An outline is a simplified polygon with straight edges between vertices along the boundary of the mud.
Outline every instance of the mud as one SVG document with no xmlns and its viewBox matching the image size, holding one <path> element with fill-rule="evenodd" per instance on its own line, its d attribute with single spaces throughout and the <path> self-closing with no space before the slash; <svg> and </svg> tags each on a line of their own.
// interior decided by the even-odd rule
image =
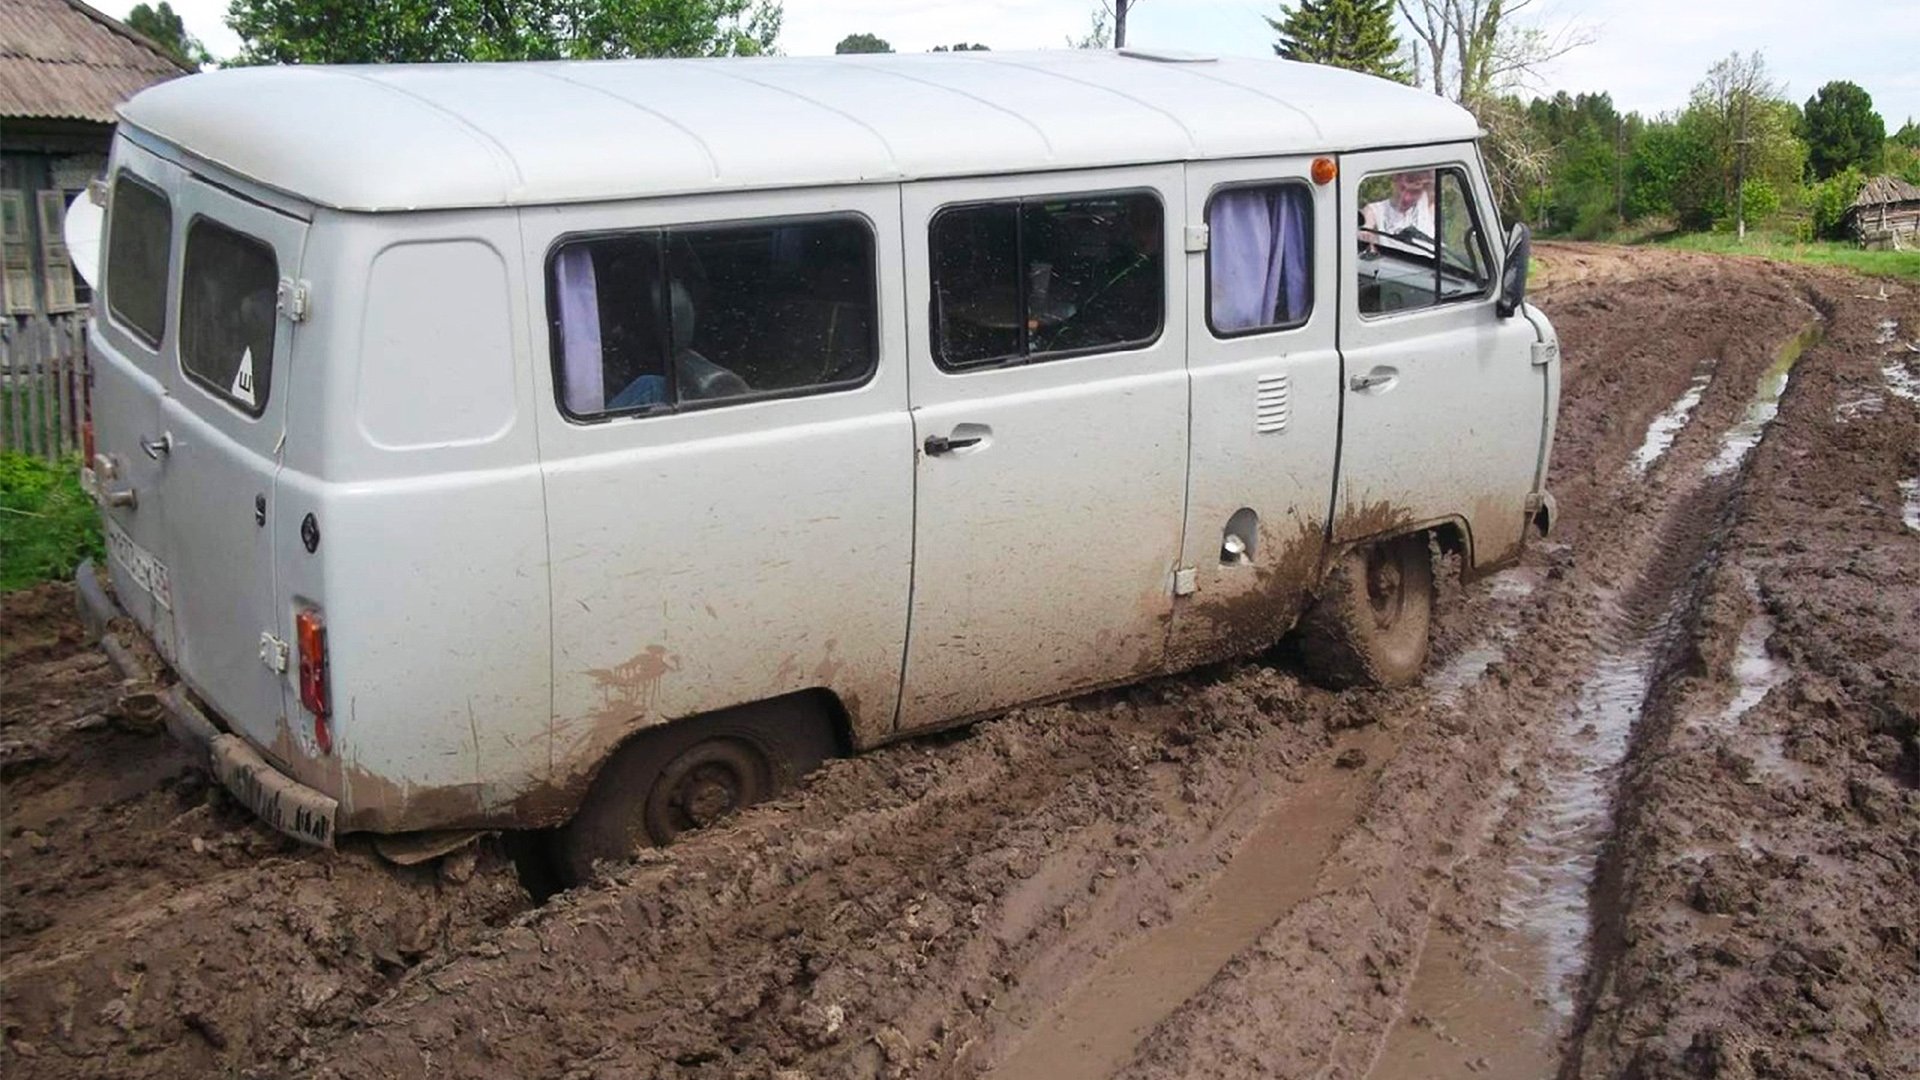
<svg viewBox="0 0 1920 1080">
<path fill-rule="evenodd" d="M 1088 1077 L 1920 1076 L 1920 527 L 1920 406 L 1901 392 L 1920 301 L 1908 287 L 1765 263 L 1658 251 L 1541 244 L 1538 299 L 1562 333 L 1565 389 L 1552 466 L 1558 531 L 1501 574 L 1461 583 L 1458 555 L 1441 556 L 1433 656 L 1424 684 L 1404 691 L 1328 693 L 1301 681 L 1286 643 L 1264 655 L 1008 716 L 828 765 L 791 795 L 536 905 L 497 838 L 406 870 L 354 842 L 328 853 L 286 842 L 251 821 L 166 741 L 149 682 L 127 682 L 81 638 L 69 590 L 50 586 L 1 601 L 0 1066 L 10 1076 Z"/>
</svg>

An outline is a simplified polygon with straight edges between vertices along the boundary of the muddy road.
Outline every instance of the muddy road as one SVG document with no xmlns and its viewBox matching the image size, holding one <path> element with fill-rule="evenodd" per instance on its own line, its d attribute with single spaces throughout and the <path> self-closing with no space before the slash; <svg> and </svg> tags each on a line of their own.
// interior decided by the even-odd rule
<svg viewBox="0 0 1920 1080">
<path fill-rule="evenodd" d="M 314 853 L 259 828 L 168 745 L 147 686 L 85 647 L 60 587 L 6 597 L 0 639 L 0 777 L 6 788 L 0 852 L 0 1066 L 9 1076 L 942 1077 L 1743 1077 L 1920 1074 L 1920 290 L 1826 272 L 1672 252 L 1543 245 L 1540 299 L 1561 332 L 1567 366 L 1552 476 L 1564 520 L 1514 571 L 1443 588 L 1431 671 L 1413 691 L 1325 693 L 1301 681 L 1283 646 L 1271 655 L 1034 710 L 828 766 L 796 794 L 536 905 L 498 842 L 402 871 L 360 847 Z"/>
</svg>

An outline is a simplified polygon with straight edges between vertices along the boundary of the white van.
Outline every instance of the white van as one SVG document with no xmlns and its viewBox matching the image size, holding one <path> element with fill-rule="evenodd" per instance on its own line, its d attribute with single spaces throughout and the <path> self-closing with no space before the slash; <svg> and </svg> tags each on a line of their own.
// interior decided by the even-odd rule
<svg viewBox="0 0 1920 1080">
<path fill-rule="evenodd" d="M 227 70 L 164 83 L 126 104 L 105 182 L 104 279 L 92 320 L 94 484 L 110 540 L 110 599 L 90 566 L 80 577 L 97 623 L 123 608 L 177 674 L 172 725 L 257 812 L 300 839 L 330 846 L 339 833 L 555 827 L 566 867 L 668 839 L 778 789 L 824 757 L 1045 700 L 1262 649 L 1302 621 L 1302 650 L 1334 682 L 1413 680 L 1425 659 L 1433 542 L 1479 574 L 1509 563 L 1552 514 L 1544 484 L 1559 381 L 1554 331 L 1524 303 L 1525 229 L 1503 245 L 1470 114 L 1432 95 L 1339 70 L 1283 62 L 1064 51 L 1047 53 Z"/>
</svg>

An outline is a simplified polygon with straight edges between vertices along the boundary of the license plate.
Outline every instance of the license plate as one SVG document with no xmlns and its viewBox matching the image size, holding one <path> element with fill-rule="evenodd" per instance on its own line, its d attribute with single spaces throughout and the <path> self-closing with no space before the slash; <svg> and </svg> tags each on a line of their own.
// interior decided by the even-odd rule
<svg viewBox="0 0 1920 1080">
<path fill-rule="evenodd" d="M 108 518 L 105 529 L 107 545 L 112 559 L 145 591 L 163 608 L 171 611 L 171 591 L 169 574 L 165 565 L 133 540 L 119 524 Z"/>
</svg>

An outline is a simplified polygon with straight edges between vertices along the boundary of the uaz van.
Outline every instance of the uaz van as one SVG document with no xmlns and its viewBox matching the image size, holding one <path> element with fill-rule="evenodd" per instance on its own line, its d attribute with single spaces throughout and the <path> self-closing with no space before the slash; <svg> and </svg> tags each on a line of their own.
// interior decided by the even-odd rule
<svg viewBox="0 0 1920 1080">
<path fill-rule="evenodd" d="M 823 758 L 1037 702 L 1264 649 L 1295 627 L 1312 668 L 1333 683 L 1406 683 L 1424 664 L 1436 544 L 1477 575 L 1510 563 L 1553 512 L 1544 484 L 1560 374 L 1554 331 L 1524 300 L 1526 231 L 1502 238 L 1470 114 L 1434 96 L 1353 73 L 1277 61 L 1064 51 L 1047 53 L 228 70 L 162 84 L 125 105 L 107 176 L 103 277 L 90 326 L 95 436 L 90 475 L 109 535 L 108 590 L 89 566 L 80 583 L 97 623 L 123 609 L 176 674 L 171 725 L 258 814 L 298 838 L 551 827 L 570 872 L 701 825 L 781 788 Z"/>
</svg>

